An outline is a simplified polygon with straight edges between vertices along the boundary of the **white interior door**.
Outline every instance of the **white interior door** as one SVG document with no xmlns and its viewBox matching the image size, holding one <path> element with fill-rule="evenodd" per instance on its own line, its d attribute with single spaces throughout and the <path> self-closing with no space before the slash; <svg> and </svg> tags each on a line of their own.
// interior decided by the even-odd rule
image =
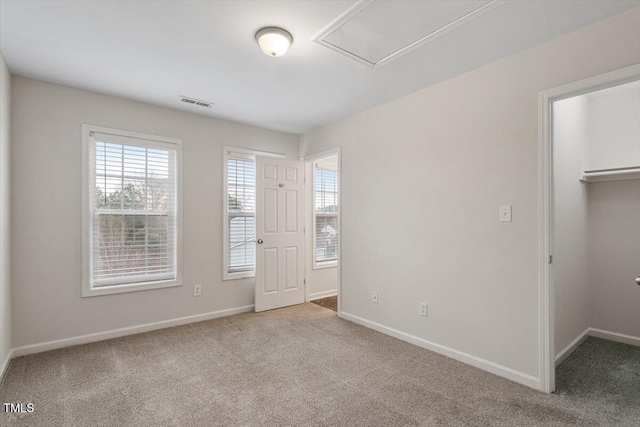
<svg viewBox="0 0 640 427">
<path fill-rule="evenodd" d="M 305 298 L 304 277 L 304 163 L 298 161 L 256 156 L 256 271 L 255 308 L 256 312 L 303 303 Z"/>
</svg>

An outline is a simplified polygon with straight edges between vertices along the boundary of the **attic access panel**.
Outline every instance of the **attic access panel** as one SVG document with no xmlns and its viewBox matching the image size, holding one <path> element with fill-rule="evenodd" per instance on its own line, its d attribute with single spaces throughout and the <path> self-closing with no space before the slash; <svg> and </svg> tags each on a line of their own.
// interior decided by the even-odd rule
<svg viewBox="0 0 640 427">
<path fill-rule="evenodd" d="M 315 42 L 374 68 L 378 67 L 438 37 L 448 31 L 478 16 L 503 2 L 499 0 L 440 0 L 418 1 L 361 0 L 334 21 L 314 38 Z"/>
</svg>

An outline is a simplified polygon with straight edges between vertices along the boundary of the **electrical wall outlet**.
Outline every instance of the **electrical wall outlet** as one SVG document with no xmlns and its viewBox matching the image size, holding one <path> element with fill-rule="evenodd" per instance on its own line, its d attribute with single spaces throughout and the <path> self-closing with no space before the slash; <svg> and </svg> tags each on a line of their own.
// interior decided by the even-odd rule
<svg viewBox="0 0 640 427">
<path fill-rule="evenodd" d="M 201 296 L 202 292 L 201 285 L 199 284 L 195 285 L 194 284 L 193 291 L 193 295 L 194 297 Z"/>
<path fill-rule="evenodd" d="M 428 317 L 428 307 L 427 303 L 421 302 L 420 301 L 419 308 L 419 313 L 421 316 Z"/>
<path fill-rule="evenodd" d="M 378 303 L 378 294 L 377 292 L 373 292 L 372 295 L 372 302 L 376 304 Z"/>
</svg>

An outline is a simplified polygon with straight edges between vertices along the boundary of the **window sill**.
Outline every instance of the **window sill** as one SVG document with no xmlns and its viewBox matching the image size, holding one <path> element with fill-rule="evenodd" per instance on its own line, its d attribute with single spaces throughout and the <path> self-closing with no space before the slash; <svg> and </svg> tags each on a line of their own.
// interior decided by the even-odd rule
<svg viewBox="0 0 640 427">
<path fill-rule="evenodd" d="M 317 270 L 329 268 L 336 268 L 338 265 L 337 260 L 333 261 L 315 262 L 314 262 L 313 266 L 313 270 Z"/>
<path fill-rule="evenodd" d="M 237 272 L 231 273 L 225 272 L 223 275 L 223 280 L 225 281 L 241 279 L 246 278 L 254 278 L 255 276 L 255 271 L 247 271 L 243 272 Z"/>
<path fill-rule="evenodd" d="M 84 286 L 82 292 L 82 297 L 90 297 L 108 295 L 133 292 L 182 286 L 182 283 L 176 280 L 170 280 L 166 281 L 161 281 L 144 283 L 134 284 L 126 284 L 106 286 L 96 287 Z"/>
</svg>

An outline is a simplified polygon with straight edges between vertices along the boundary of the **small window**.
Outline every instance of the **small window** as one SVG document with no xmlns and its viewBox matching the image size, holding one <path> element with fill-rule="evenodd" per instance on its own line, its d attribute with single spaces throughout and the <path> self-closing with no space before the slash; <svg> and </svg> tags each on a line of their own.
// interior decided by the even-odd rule
<svg viewBox="0 0 640 427">
<path fill-rule="evenodd" d="M 255 271 L 255 160 L 242 156 L 238 153 L 230 153 L 227 162 L 227 206 L 228 250 L 228 262 L 227 273 L 250 272 Z"/>
<path fill-rule="evenodd" d="M 86 211 L 85 247 L 88 255 L 83 295 L 88 296 L 179 285 L 179 212 L 178 161 L 180 150 L 179 141 L 165 139 L 127 132 L 86 126 L 85 135 L 87 170 L 85 207 Z"/>
<path fill-rule="evenodd" d="M 313 172 L 314 180 L 313 185 L 314 193 L 313 197 L 314 203 L 314 268 L 332 267 L 337 265 L 338 253 L 338 234 L 339 230 L 338 217 L 339 202 L 338 187 L 338 177 L 337 162 L 331 162 L 332 157 L 326 160 L 313 163 Z"/>
<path fill-rule="evenodd" d="M 225 179 L 224 244 L 224 273 L 223 278 L 227 280 L 255 276 L 255 240 L 256 224 L 255 220 L 256 196 L 256 174 L 255 159 L 256 155 L 285 158 L 283 155 L 225 147 L 225 167 L 224 175 Z"/>
</svg>

